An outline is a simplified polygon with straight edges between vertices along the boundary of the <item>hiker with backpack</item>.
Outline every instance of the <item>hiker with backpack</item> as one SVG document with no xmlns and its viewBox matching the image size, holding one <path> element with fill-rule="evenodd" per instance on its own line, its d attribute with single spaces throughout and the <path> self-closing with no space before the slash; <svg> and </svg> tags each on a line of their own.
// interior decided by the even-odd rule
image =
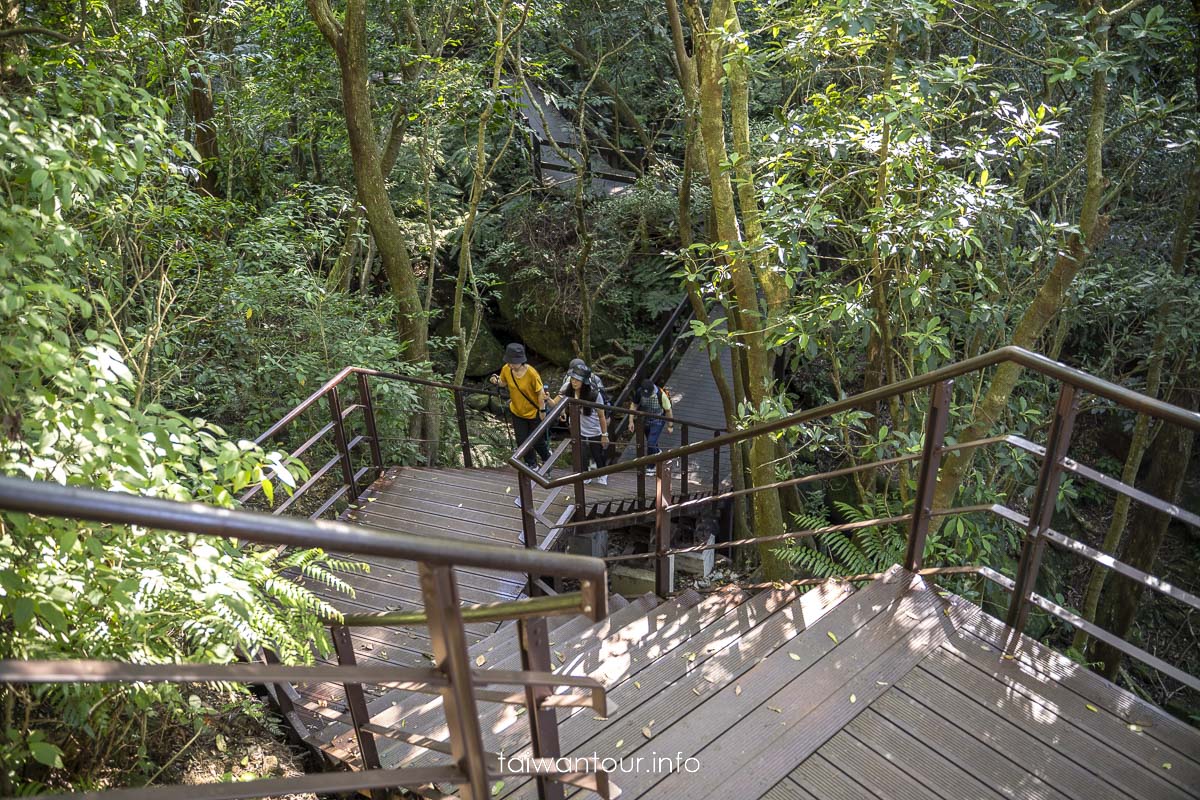
<svg viewBox="0 0 1200 800">
<path fill-rule="evenodd" d="M 633 394 L 629 408 L 635 411 L 663 416 L 667 418 L 644 418 L 645 436 L 647 455 L 654 455 L 662 452 L 657 443 L 665 426 L 668 433 L 673 433 L 672 406 L 669 394 L 649 380 L 642 380 Z M 630 415 L 628 423 L 629 433 L 634 433 L 637 416 Z M 647 473 L 654 473 L 654 466 L 647 467 Z"/>
<path fill-rule="evenodd" d="M 544 416 L 549 398 L 539 373 L 528 364 L 524 346 L 518 343 L 509 343 L 506 348 L 504 359 L 505 363 L 497 375 L 492 375 L 488 380 L 494 385 L 504 385 L 508 390 L 510 398 L 509 411 L 518 447 L 525 442 Z M 547 436 L 541 436 L 531 449 L 522 458 L 529 467 L 534 468 L 550 459 L 550 450 Z"/>
<path fill-rule="evenodd" d="M 604 409 L 581 405 L 579 409 L 579 424 L 581 441 L 584 446 L 583 464 L 586 472 L 589 462 L 594 463 L 597 468 L 606 466 L 609 444 L 608 419 Z M 554 398 L 551 404 L 557 404 L 562 394 L 591 403 L 608 404 L 602 389 L 597 388 L 598 380 L 593 381 L 594 375 L 580 358 L 572 361 L 559 397 Z M 607 485 L 607 476 L 601 476 L 596 481 L 602 485 Z M 592 479 L 586 479 L 584 483 L 590 483 Z"/>
</svg>

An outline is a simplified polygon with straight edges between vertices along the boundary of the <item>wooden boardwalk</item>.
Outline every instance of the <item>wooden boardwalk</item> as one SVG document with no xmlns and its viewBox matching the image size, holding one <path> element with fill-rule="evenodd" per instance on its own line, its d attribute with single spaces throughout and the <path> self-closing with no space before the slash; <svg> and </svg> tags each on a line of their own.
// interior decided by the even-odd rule
<svg viewBox="0 0 1200 800">
<path fill-rule="evenodd" d="M 598 755 L 620 765 L 612 777 L 626 798 L 697 799 L 928 798 L 1200 798 L 1200 732 L 1026 638 L 1012 661 L 1001 656 L 1003 625 L 969 602 L 943 592 L 896 566 L 883 578 L 852 594 L 847 586 L 832 581 L 802 597 L 783 589 L 748 597 L 733 591 L 711 596 L 662 628 L 630 631 L 637 643 L 616 666 L 603 657 L 589 673 L 606 681 L 614 708 L 606 720 L 578 710 L 560 713 L 560 736 L 565 750 L 576 756 Z M 522 752 L 522 726 L 484 742 L 509 754 Z M 517 781 L 506 786 L 499 797 L 535 798 L 535 786 Z M 691 757 L 694 771 L 662 766 Z M 435 763 L 438 759 L 423 755 L 412 763 Z"/>
</svg>

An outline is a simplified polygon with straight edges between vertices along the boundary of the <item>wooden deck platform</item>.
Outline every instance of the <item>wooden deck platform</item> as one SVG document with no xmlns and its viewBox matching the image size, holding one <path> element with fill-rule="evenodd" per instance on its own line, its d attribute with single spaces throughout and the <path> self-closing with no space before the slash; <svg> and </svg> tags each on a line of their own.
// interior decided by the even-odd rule
<svg viewBox="0 0 1200 800">
<path fill-rule="evenodd" d="M 603 658 L 589 673 L 606 681 L 614 707 L 604 721 L 587 712 L 561 713 L 559 731 L 565 750 L 576 756 L 599 756 L 618 766 L 612 777 L 625 798 L 964 798 L 1200 798 L 1200 732 L 1027 639 L 1012 660 L 1001 657 L 1003 625 L 964 600 L 940 592 L 923 580 L 895 567 L 887 576 L 850 595 L 849 587 L 832 582 L 800 598 L 785 590 L 751 596 L 713 595 L 660 630 L 635 630 L 625 659 L 615 665 Z M 523 725 L 485 742 L 508 753 L 523 752 Z M 498 797 L 536 797 L 533 784 L 508 781 Z M 410 763 L 433 764 L 439 759 L 425 753 Z M 601 647 L 620 652 L 619 638 Z"/>
<path fill-rule="evenodd" d="M 513 503 L 517 496 L 517 474 L 512 468 L 484 469 L 442 469 L 402 467 L 389 470 L 362 495 L 360 503 L 346 511 L 342 519 L 386 530 L 445 538 L 522 547 L 520 511 Z M 311 587 L 344 612 L 356 613 L 421 607 L 420 583 L 414 564 L 381 558 L 358 559 L 369 571 L 342 576 L 356 591 L 353 598 L 318 585 Z M 423 629 L 367 627 L 352 631 L 359 662 L 407 666 L 428 666 L 429 641 Z M 482 603 L 509 600 L 523 596 L 525 576 L 485 570 L 458 570 L 459 591 L 464 603 Z M 296 687 L 304 702 L 298 708 L 313 731 L 324 727 L 330 719 L 339 719 L 346 711 L 341 687 L 329 683 Z M 564 516 L 574 496 L 570 490 L 550 492 L 534 487 L 539 545 Z M 636 476 L 628 473 L 612 476 L 608 485 L 587 485 L 588 502 L 636 497 Z M 497 631 L 496 623 L 468 625 L 467 634 L 472 644 Z M 681 485 L 677 477 L 674 483 L 676 493 Z"/>
</svg>

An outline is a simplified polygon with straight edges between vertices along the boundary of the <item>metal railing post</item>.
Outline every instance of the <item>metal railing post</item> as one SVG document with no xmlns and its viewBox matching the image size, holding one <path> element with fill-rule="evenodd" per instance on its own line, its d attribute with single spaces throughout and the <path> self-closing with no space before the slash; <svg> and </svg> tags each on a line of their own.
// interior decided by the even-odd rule
<svg viewBox="0 0 1200 800">
<path fill-rule="evenodd" d="M 455 389 L 453 392 L 457 422 L 464 468 L 473 468 L 473 463 L 467 419 L 465 403 L 461 389 Z"/>
<path fill-rule="evenodd" d="M 681 497 L 686 498 L 689 492 L 689 457 L 687 453 L 683 453 L 680 463 Z M 685 423 L 681 423 L 680 442 L 681 447 L 686 447 L 689 443 L 689 426 Z"/>
<path fill-rule="evenodd" d="M 552 694 L 551 687 L 527 685 L 525 689 L 526 709 L 529 722 L 532 754 L 536 758 L 556 759 L 562 754 L 557 724 L 557 715 L 554 709 L 543 707 L 541 703 L 542 699 Z M 519 640 L 523 671 L 552 672 L 553 666 L 550 656 L 548 626 L 546 617 L 522 618 L 518 622 Z M 537 780 L 539 800 L 564 800 L 564 788 L 562 784 L 543 775 L 538 775 Z"/>
<path fill-rule="evenodd" d="M 336 446 L 340 458 L 344 481 L 348 488 L 348 492 L 351 502 L 357 502 L 359 495 L 358 487 L 354 475 L 353 465 L 348 447 L 341 406 L 337 386 L 330 387 L 328 395 Z"/>
<path fill-rule="evenodd" d="M 671 475 L 669 462 L 664 460 L 657 463 L 656 468 L 655 523 L 655 547 L 656 557 L 655 578 L 656 594 L 664 598 L 671 592 L 673 580 L 672 556 L 667 555 L 671 540 L 671 516 L 669 508 L 671 495 Z"/>
<path fill-rule="evenodd" d="M 635 415 L 635 451 L 637 459 L 643 458 L 647 453 L 645 430 L 645 418 L 640 415 Z M 646 508 L 646 491 L 645 470 L 638 468 L 636 476 L 636 482 L 638 509 Z"/>
<path fill-rule="evenodd" d="M 370 716 L 361 683 L 344 683 L 343 688 L 364 769 L 380 769 L 381 764 L 374 734 L 364 730 L 364 726 L 370 724 Z M 349 628 L 343 625 L 333 624 L 329 628 L 339 666 L 356 666 L 356 660 Z M 385 797 L 385 792 L 372 793 L 379 800 Z"/>
<path fill-rule="evenodd" d="M 721 447 L 719 446 L 713 449 L 713 463 L 712 468 L 713 472 L 712 485 L 712 494 L 715 496 L 720 493 L 720 459 Z M 718 431 L 714 434 L 719 435 Z"/>
<path fill-rule="evenodd" d="M 536 525 L 536 519 L 534 515 L 534 507 L 532 485 L 532 480 L 529 475 L 522 471 L 518 471 L 518 500 L 520 504 L 523 542 L 526 549 L 538 549 Z M 527 596 L 533 597 L 541 595 L 542 591 L 537 585 L 535 579 L 539 576 L 529 573 L 528 578 Z"/>
<path fill-rule="evenodd" d="M 1030 610 L 1030 596 L 1034 590 L 1039 572 L 1046 541 L 1043 531 L 1050 527 L 1063 471 L 1061 462 L 1068 450 L 1077 407 L 1077 389 L 1072 385 L 1063 382 L 1047 439 L 1046 447 L 1030 512 L 1027 530 L 1021 553 L 1005 623 L 1008 629 L 1009 640 L 1006 646 L 1006 653 L 1010 654 L 1014 651 L 1027 623 Z"/>
<path fill-rule="evenodd" d="M 575 402 L 569 402 L 568 407 L 569 428 L 572 445 L 572 460 L 573 472 L 577 474 L 583 472 L 586 461 L 580 427 L 580 408 Z M 575 518 L 582 518 L 586 508 L 585 486 L 582 478 L 577 478 L 573 483 L 575 507 Z"/>
<path fill-rule="evenodd" d="M 488 775 L 477 706 L 474 693 L 466 636 L 461 614 L 459 597 L 452 567 L 431 565 L 419 563 L 420 580 L 428 622 L 428 631 L 436 668 L 447 677 L 449 684 L 443 691 L 443 704 L 452 758 L 467 780 L 459 789 L 462 800 L 486 800 L 488 796 Z"/>
<path fill-rule="evenodd" d="M 367 374 L 359 372 L 357 378 L 360 398 L 364 407 L 364 414 L 367 431 L 370 441 L 370 448 L 373 463 L 380 475 L 384 470 L 374 405 L 369 387 Z"/>
<path fill-rule="evenodd" d="M 905 560 L 906 570 L 915 571 L 921 568 L 931 518 L 933 502 L 942 455 L 942 447 L 947 429 L 953 381 L 947 380 L 937 384 L 932 388 L 926 420 L 922 455 Z"/>
</svg>

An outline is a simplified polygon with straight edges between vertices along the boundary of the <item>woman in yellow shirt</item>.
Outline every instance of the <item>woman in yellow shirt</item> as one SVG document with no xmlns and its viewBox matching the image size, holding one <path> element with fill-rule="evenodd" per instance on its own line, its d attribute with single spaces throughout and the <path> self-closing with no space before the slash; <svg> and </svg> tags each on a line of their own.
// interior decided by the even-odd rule
<svg viewBox="0 0 1200 800">
<path fill-rule="evenodd" d="M 498 375 L 491 376 L 489 380 L 494 385 L 504 385 L 510 394 L 509 411 L 518 446 L 524 442 L 538 425 L 545 411 L 549 398 L 539 373 L 528 364 L 524 346 L 517 343 L 510 343 L 506 348 L 503 366 Z M 524 462 L 532 468 L 551 458 L 547 437 L 539 437 L 535 445 L 524 457 Z"/>
</svg>

